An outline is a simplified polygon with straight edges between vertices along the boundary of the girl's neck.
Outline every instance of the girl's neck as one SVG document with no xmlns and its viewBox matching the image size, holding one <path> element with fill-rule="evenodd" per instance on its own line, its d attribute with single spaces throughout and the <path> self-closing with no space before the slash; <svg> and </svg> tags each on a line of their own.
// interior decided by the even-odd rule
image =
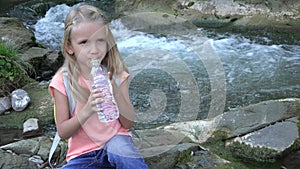
<svg viewBox="0 0 300 169">
<path fill-rule="evenodd" d="M 81 70 L 81 76 L 86 80 L 90 80 L 91 78 L 90 70 Z"/>
<path fill-rule="evenodd" d="M 91 80 L 91 75 L 89 74 L 81 74 L 84 79 L 87 80 Z"/>
</svg>

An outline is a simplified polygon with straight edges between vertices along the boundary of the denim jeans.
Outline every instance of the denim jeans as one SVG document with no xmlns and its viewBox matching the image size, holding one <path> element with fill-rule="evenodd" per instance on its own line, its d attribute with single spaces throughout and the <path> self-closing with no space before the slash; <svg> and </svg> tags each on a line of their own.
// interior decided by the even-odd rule
<svg viewBox="0 0 300 169">
<path fill-rule="evenodd" d="M 102 149 L 86 153 L 72 159 L 64 166 L 63 165 L 62 169 L 149 169 L 141 155 L 138 151 L 133 142 L 131 136 L 121 135 L 117 135 L 110 139 L 107 143 Z"/>
</svg>

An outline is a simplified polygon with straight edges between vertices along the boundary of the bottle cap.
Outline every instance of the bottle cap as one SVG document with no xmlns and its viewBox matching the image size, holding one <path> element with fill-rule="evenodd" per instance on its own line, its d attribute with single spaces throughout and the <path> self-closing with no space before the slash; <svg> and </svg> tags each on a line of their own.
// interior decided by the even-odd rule
<svg viewBox="0 0 300 169">
<path fill-rule="evenodd" d="M 90 61 L 93 67 L 94 66 L 99 66 L 100 64 L 100 60 L 98 59 L 92 58 L 94 59 L 90 59 L 92 60 Z"/>
</svg>

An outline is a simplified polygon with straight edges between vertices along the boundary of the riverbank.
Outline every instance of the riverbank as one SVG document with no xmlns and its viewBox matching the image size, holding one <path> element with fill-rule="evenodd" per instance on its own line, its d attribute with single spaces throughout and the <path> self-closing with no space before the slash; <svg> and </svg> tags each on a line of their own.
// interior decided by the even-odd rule
<svg viewBox="0 0 300 169">
<path fill-rule="evenodd" d="M 265 1 L 254 1 L 250 0 L 240 1 L 225 0 L 195 1 L 192 0 L 184 1 L 177 0 L 177 1 L 166 0 L 162 1 L 155 1 L 150 4 L 147 0 L 135 1 L 124 1 L 120 0 L 112 1 L 101 1 L 101 2 L 77 0 L 73 1 L 63 0 L 46 0 L 42 2 L 35 0 L 14 0 L 3 4 L 4 9 L 11 9 L 5 13 L 1 12 L 0 16 L 11 16 L 19 18 L 25 22 L 36 22 L 39 18 L 43 16 L 48 9 L 56 5 L 64 3 L 71 6 L 78 3 L 83 2 L 97 6 L 106 12 L 110 19 L 114 19 L 135 13 L 144 12 L 151 12 L 166 13 L 177 17 L 186 19 L 198 27 L 210 28 L 227 32 L 245 32 L 253 30 L 265 30 L 271 32 L 276 32 L 297 33 L 300 27 L 300 2 L 296 0 L 284 1 L 271 0 Z"/>
</svg>

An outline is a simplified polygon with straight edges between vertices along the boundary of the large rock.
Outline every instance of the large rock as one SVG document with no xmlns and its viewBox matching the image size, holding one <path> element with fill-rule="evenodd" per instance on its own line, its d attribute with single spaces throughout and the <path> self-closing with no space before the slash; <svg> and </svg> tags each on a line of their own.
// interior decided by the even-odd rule
<svg viewBox="0 0 300 169">
<path fill-rule="evenodd" d="M 234 153 L 239 156 L 249 159 L 254 159 L 258 161 L 264 161 L 273 162 L 283 156 L 283 153 L 290 153 L 287 151 L 293 151 L 296 149 L 298 149 L 297 140 L 299 137 L 299 133 L 297 123 L 299 122 L 296 117 L 285 121 L 275 123 L 266 127 L 242 136 L 237 137 L 227 142 L 227 146 L 231 148 Z"/>
<path fill-rule="evenodd" d="M 0 150 L 0 164 L 1 168 L 10 169 L 16 168 L 21 169 L 29 169 L 27 168 L 34 169 L 38 169 L 39 167 L 35 164 L 33 162 L 29 161 L 27 157 L 23 156 L 21 156 L 7 152 L 1 149 Z"/>
<path fill-rule="evenodd" d="M 116 0 L 116 11 L 121 14 L 125 15 L 129 15 L 133 13 L 148 12 L 164 12 L 177 17 L 181 17 L 186 19 L 198 26 L 201 27 L 220 28 L 228 30 L 233 30 L 230 28 L 241 29 L 256 28 L 262 29 L 266 28 L 284 31 L 295 31 L 299 30 L 300 24 L 300 19 L 299 14 L 300 4 L 298 0 L 284 1 L 240 1 L 224 0 L 196 1 L 192 0 L 184 1 L 181 0 L 173 1 L 168 0 L 164 1 L 151 1 L 147 0 L 133 1 L 128 1 Z"/>
<path fill-rule="evenodd" d="M 181 36 L 188 35 L 196 34 L 195 32 L 197 31 L 197 27 L 187 20 L 181 17 L 177 17 L 173 15 L 167 13 L 157 12 L 140 12 L 138 13 L 130 14 L 121 18 L 121 21 L 128 29 L 138 31 L 150 33 L 168 35 L 168 36 L 173 35 Z"/>
<path fill-rule="evenodd" d="M 8 17 L 0 17 L 0 30 L 1 28 L 0 36 L 2 41 L 9 42 L 13 43 L 13 44 L 17 49 L 22 50 L 26 49 L 30 47 L 34 44 L 34 40 L 35 38 L 33 32 L 25 27 L 20 19 L 16 18 Z"/>
<path fill-rule="evenodd" d="M 228 138 L 233 138 L 237 136 L 244 135 L 253 131 L 260 129 L 276 122 L 299 116 L 300 104 L 300 98 L 287 98 L 289 99 L 270 100 L 240 108 L 226 112 L 213 118 L 203 120 L 199 120 L 184 122 L 174 123 L 170 125 L 164 126 L 162 127 L 169 131 L 176 131 L 184 133 L 195 142 L 203 143 L 209 138 L 210 138 L 215 131 L 224 131 L 228 133 Z"/>
<path fill-rule="evenodd" d="M 195 142 L 204 143 L 210 138 L 214 137 L 215 132 L 223 131 L 227 134 L 222 138 L 227 140 L 227 144 L 226 144 L 233 153 L 240 157 L 252 160 L 273 162 L 283 156 L 283 154 L 289 153 L 299 148 L 299 137 L 298 130 L 299 121 L 295 118 L 299 116 L 300 104 L 300 100 L 297 98 L 292 98 L 288 99 L 272 100 L 235 109 L 210 119 L 176 123 L 162 127 L 167 131 L 172 132 L 179 132 L 184 134 Z"/>
<path fill-rule="evenodd" d="M 5 96 L 7 97 L 0 97 L 0 115 L 4 113 L 6 111 L 10 109 L 12 105 L 11 104 L 11 100 L 9 96 Z"/>
<path fill-rule="evenodd" d="M 58 54 L 58 52 L 43 48 L 39 47 L 32 47 L 27 50 L 17 55 L 18 57 L 22 57 L 23 59 L 31 64 L 35 70 L 35 76 L 34 78 L 38 80 L 50 80 L 54 74 L 62 65 L 64 60 L 63 56 Z"/>
</svg>

